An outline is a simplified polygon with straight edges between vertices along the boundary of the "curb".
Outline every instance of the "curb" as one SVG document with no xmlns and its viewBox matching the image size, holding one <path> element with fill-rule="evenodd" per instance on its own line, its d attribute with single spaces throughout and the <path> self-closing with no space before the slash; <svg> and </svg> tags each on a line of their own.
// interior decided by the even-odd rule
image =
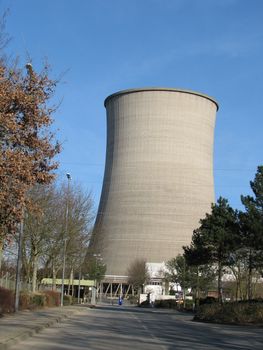
<svg viewBox="0 0 263 350">
<path fill-rule="evenodd" d="M 58 316 L 55 316 L 49 319 L 43 320 L 43 322 L 38 325 L 34 326 L 30 326 L 29 325 L 30 329 L 22 331 L 19 333 L 15 334 L 8 339 L 4 340 L 0 345 L 0 350 L 5 350 L 18 343 L 21 341 L 33 336 L 34 335 L 40 332 L 44 329 L 48 328 L 54 325 L 54 324 L 61 323 L 66 319 L 68 319 L 79 312 L 79 310 L 74 310 L 74 312 L 71 311 L 65 314 L 62 314 Z"/>
</svg>

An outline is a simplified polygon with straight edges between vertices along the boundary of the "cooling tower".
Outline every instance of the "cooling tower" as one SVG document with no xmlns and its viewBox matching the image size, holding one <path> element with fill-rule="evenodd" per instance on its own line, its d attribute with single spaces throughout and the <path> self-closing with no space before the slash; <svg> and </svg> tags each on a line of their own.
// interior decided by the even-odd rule
<svg viewBox="0 0 263 350">
<path fill-rule="evenodd" d="M 182 246 L 189 244 L 194 229 L 198 227 L 200 218 L 210 211 L 211 204 L 214 200 L 213 167 L 213 141 L 215 118 L 218 105 L 213 99 L 200 93 L 185 90 L 162 88 L 147 88 L 120 91 L 106 98 L 105 103 L 107 114 L 107 142 L 106 161 L 102 193 L 91 243 L 95 253 L 101 254 L 107 266 L 107 275 L 126 276 L 129 265 L 137 258 L 143 258 L 148 262 L 156 263 L 166 261 L 182 252 Z"/>
</svg>

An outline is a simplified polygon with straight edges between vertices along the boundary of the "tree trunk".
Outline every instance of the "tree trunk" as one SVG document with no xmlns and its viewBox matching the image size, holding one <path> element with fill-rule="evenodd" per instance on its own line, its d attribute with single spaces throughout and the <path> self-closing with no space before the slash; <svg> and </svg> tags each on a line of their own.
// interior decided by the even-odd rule
<svg viewBox="0 0 263 350">
<path fill-rule="evenodd" d="M 240 266 L 238 263 L 237 268 L 237 270 L 235 270 L 235 266 L 232 270 L 235 278 L 236 285 L 235 286 L 235 301 L 238 301 L 239 298 L 241 298 L 241 277 Z"/>
<path fill-rule="evenodd" d="M 185 282 L 186 266 L 185 260 L 184 258 L 183 267 L 183 287 L 182 285 L 183 293 L 183 308 L 185 309 L 186 302 L 185 300 L 186 292 L 185 294 L 186 289 L 185 286 Z"/>
<path fill-rule="evenodd" d="M 38 266 L 37 262 L 38 260 L 38 256 L 35 254 L 33 254 L 32 259 L 32 292 L 34 293 L 36 292 L 37 278 L 37 272 Z"/>
<path fill-rule="evenodd" d="M 29 284 L 31 283 L 31 268 L 28 257 L 27 258 L 26 253 L 25 244 L 24 239 L 21 244 L 21 260 L 23 272 L 24 273 L 23 282 L 25 282 Z"/>
<path fill-rule="evenodd" d="M 54 263 L 52 265 L 52 289 L 53 291 L 56 290 L 56 271 Z"/>
<path fill-rule="evenodd" d="M 239 296 L 240 284 L 239 279 L 240 278 L 236 277 L 236 284 L 235 297 L 235 301 L 237 301 Z"/>
<path fill-rule="evenodd" d="M 4 240 L 0 239 L 0 270 L 1 272 L 1 267 L 3 255 L 3 241 Z"/>
<path fill-rule="evenodd" d="M 252 253 L 250 249 L 249 254 L 249 264 L 248 275 L 247 294 L 249 300 L 252 299 Z"/>
<path fill-rule="evenodd" d="M 71 292 L 72 298 L 74 295 L 74 272 L 72 268 L 71 277 L 71 284 L 72 288 Z"/>
<path fill-rule="evenodd" d="M 197 308 L 199 304 L 200 292 L 200 288 L 199 273 L 199 269 L 197 265 L 197 281 L 196 286 L 195 301 L 194 306 L 195 310 Z"/>
<path fill-rule="evenodd" d="M 238 280 L 237 284 L 238 282 L 237 289 L 237 300 L 239 299 L 243 299 L 242 296 L 242 273 L 240 264 L 239 263 L 238 270 L 238 277 L 237 282 Z"/>
<path fill-rule="evenodd" d="M 71 280 L 72 281 L 73 270 L 71 267 L 70 274 L 68 281 L 68 288 L 67 295 L 70 295 L 70 289 L 72 284 Z"/>
<path fill-rule="evenodd" d="M 219 303 L 221 303 L 222 305 L 223 301 L 222 284 L 222 266 L 221 261 L 218 261 L 218 299 Z"/>
</svg>

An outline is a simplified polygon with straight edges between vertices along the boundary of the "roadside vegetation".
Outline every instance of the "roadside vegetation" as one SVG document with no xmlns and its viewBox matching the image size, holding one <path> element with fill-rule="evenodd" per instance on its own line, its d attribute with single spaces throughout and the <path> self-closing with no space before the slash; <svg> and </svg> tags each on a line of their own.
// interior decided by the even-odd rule
<svg viewBox="0 0 263 350">
<path fill-rule="evenodd" d="M 65 257 L 65 278 L 70 282 L 66 289 L 69 295 L 64 297 L 65 302 L 73 296 L 73 279 L 90 277 L 99 280 L 105 272 L 105 266 L 95 259 L 93 271 L 87 271 L 86 265 L 89 240 L 94 217 L 93 200 L 91 193 L 83 190 L 80 186 L 73 181 L 58 181 L 56 176 L 58 167 L 57 156 L 61 151 L 61 144 L 57 141 L 53 125 L 54 117 L 57 107 L 53 105 L 58 80 L 50 78 L 50 70 L 48 64 L 44 64 L 40 71 L 36 70 L 30 59 L 22 64 L 18 60 L 7 55 L 7 48 L 10 38 L 5 32 L 6 13 L 0 19 L 0 287 L 0 310 L 13 310 L 14 296 L 13 290 L 20 292 L 19 308 L 57 304 L 56 279 L 62 277 L 63 261 Z M 51 277 L 53 292 L 38 292 L 43 277 Z"/>
<path fill-rule="evenodd" d="M 133 291 L 137 294 L 143 293 L 144 285 L 150 280 L 150 276 L 149 271 L 147 267 L 146 260 L 144 259 L 140 259 L 138 258 L 133 261 L 128 268 L 127 272 L 128 278 L 128 283 L 132 285 L 133 287 Z"/>
<path fill-rule="evenodd" d="M 263 299 L 260 300 L 256 300 L 236 302 L 227 302 L 222 304 L 216 303 L 202 305 L 198 308 L 196 313 L 194 317 L 194 320 L 198 321 L 218 323 L 233 324 L 239 324 L 243 325 L 250 324 L 254 324 L 263 325 Z"/>
<path fill-rule="evenodd" d="M 47 307 L 55 307 L 60 306 L 60 293 L 56 291 L 48 290 L 44 290 L 46 291 L 41 291 L 33 293 L 29 291 L 21 291 L 19 298 L 19 310 L 32 310 Z M 6 288 L 0 287 L 0 315 L 14 312 L 14 291 Z M 73 297 L 69 295 L 64 295 L 64 305 L 71 305 L 75 301 Z"/>
<path fill-rule="evenodd" d="M 241 201 L 244 207 L 244 211 L 233 210 L 226 199 L 220 197 L 216 204 L 212 205 L 210 213 L 200 220 L 200 225 L 193 233 L 191 245 L 184 247 L 184 254 L 168 261 L 166 265 L 165 277 L 169 282 L 181 285 L 184 305 L 186 305 L 186 297 L 187 293 L 191 295 L 193 309 L 197 312 L 195 318 L 203 321 L 233 323 L 263 323 L 263 202 L 263 166 L 259 166 L 254 179 L 250 183 L 252 195 L 241 196 Z M 179 302 L 164 301 L 160 304 L 178 308 Z M 212 296 L 207 298 L 209 291 Z"/>
</svg>

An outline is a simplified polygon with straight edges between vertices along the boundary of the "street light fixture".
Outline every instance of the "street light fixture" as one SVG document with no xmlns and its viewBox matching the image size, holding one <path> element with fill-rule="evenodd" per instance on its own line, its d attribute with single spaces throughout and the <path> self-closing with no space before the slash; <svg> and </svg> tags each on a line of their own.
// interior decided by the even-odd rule
<svg viewBox="0 0 263 350">
<path fill-rule="evenodd" d="M 68 172 L 66 175 L 68 182 L 67 189 L 66 208 L 66 216 L 65 221 L 66 219 L 65 226 L 64 242 L 63 249 L 63 262 L 62 275 L 61 294 L 60 306 L 62 307 L 63 306 L 64 298 L 64 285 L 65 273 L 66 255 L 66 244 L 68 232 L 68 221 L 69 203 L 69 196 L 70 184 L 71 176 Z"/>
</svg>

